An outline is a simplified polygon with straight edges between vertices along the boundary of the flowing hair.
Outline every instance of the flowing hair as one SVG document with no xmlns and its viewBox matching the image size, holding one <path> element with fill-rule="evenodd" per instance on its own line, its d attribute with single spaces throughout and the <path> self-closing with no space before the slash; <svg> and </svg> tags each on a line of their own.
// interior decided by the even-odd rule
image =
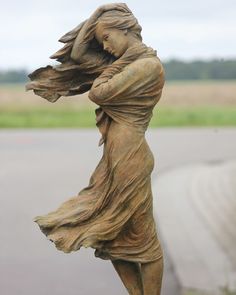
<svg viewBox="0 0 236 295">
<path fill-rule="evenodd" d="M 112 9 L 104 12 L 96 19 L 90 18 L 80 24 L 75 28 L 60 38 L 59 41 L 65 44 L 65 46 L 49 57 L 59 62 L 60 64 L 56 66 L 48 66 L 38 69 L 29 75 L 31 81 L 26 86 L 26 90 L 33 90 L 34 93 L 46 99 L 51 102 L 55 102 L 60 96 L 69 96 L 83 93 L 87 91 L 91 88 L 93 81 L 115 60 L 108 53 L 103 50 L 103 51 L 95 38 L 95 31 L 98 23 L 102 23 L 105 27 L 116 28 L 122 30 L 127 30 L 142 42 L 141 31 L 142 29 L 138 22 L 126 4 L 122 3 L 114 4 Z M 76 38 L 85 24 L 88 26 L 82 42 L 89 43 L 90 50 L 94 50 L 94 55 L 99 49 L 102 56 L 96 64 L 88 61 L 81 63 L 77 63 L 71 59 L 71 52 Z"/>
</svg>

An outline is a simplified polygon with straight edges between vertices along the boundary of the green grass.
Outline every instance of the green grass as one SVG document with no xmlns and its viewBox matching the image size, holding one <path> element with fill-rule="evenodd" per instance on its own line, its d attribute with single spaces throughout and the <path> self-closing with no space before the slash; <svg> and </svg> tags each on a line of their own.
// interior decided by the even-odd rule
<svg viewBox="0 0 236 295">
<path fill-rule="evenodd" d="M 87 128 L 91 128 L 95 127 L 95 117 L 94 110 L 90 108 L 85 109 L 61 108 L 51 109 L 39 109 L 33 108 L 30 110 L 4 109 L 0 110 L 0 128 L 61 128 L 59 127 L 68 128 L 76 128 L 80 127 Z M 231 107 L 227 106 L 218 107 L 214 106 L 200 107 L 187 107 L 183 108 L 171 107 L 163 107 L 156 108 L 153 115 L 150 126 L 153 127 L 173 127 L 196 126 L 236 126 L 236 106 Z"/>
<path fill-rule="evenodd" d="M 56 108 L 49 110 L 42 109 L 24 110 L 10 110 L 0 111 L 0 128 L 42 128 L 77 127 L 95 127 L 95 115 L 93 110 L 89 109 L 78 110 L 68 109 L 60 109 Z"/>
<path fill-rule="evenodd" d="M 157 107 L 154 113 L 151 123 L 151 127 L 161 126 L 165 127 L 170 126 L 179 126 L 177 127 L 186 126 L 198 126 L 202 127 L 207 126 L 236 126 L 236 104 L 234 107 L 228 106 L 215 106 L 193 107 L 163 107 L 159 109 Z"/>
</svg>

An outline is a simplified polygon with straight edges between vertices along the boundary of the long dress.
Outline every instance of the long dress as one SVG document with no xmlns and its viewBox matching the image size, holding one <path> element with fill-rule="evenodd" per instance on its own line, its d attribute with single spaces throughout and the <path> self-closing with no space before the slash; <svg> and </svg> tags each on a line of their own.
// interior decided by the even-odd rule
<svg viewBox="0 0 236 295">
<path fill-rule="evenodd" d="M 82 246 L 96 248 L 95 255 L 103 259 L 117 260 L 118 259 L 142 263 L 154 261 L 162 257 L 162 249 L 159 241 L 153 216 L 151 181 L 151 174 L 154 164 L 154 158 L 145 138 L 145 132 L 152 116 L 152 110 L 160 98 L 164 82 L 164 77 L 162 65 L 156 56 L 141 56 L 138 59 L 125 66 L 123 70 L 103 83 L 98 83 L 90 90 L 89 98 L 100 106 L 101 123 L 99 127 L 103 135 L 103 155 L 91 177 L 89 185 L 76 196 L 66 201 L 55 211 L 43 216 L 38 216 L 35 220 L 46 235 L 55 244 L 58 249 L 67 253 L 78 250 Z"/>
</svg>

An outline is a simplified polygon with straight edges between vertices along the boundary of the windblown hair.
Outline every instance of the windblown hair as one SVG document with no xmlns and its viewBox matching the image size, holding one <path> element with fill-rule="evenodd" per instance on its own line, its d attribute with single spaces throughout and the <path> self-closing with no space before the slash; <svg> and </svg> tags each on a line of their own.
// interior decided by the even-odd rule
<svg viewBox="0 0 236 295">
<path fill-rule="evenodd" d="M 114 11 L 108 11 L 102 14 L 98 19 L 96 23 L 91 28 L 88 32 L 85 38 L 88 40 L 91 38 L 93 38 L 97 23 L 98 24 L 99 23 L 103 25 L 103 27 L 108 28 L 114 28 L 122 30 L 127 30 L 141 41 L 142 41 L 141 32 L 142 29 L 137 20 L 134 16 L 131 11 L 125 13 L 117 10 L 112 10 Z"/>
<path fill-rule="evenodd" d="M 97 24 L 101 24 L 105 27 L 110 28 L 114 28 L 118 29 L 123 30 L 127 29 L 130 33 L 137 37 L 142 42 L 141 31 L 142 29 L 137 20 L 126 4 L 122 4 L 122 5 L 126 12 L 122 11 L 113 9 L 114 10 L 104 12 L 98 19 L 90 24 L 88 28 L 85 36 L 83 42 L 91 42 L 91 48 L 96 48 L 98 45 L 95 39 L 95 32 Z M 70 56 L 71 52 L 75 39 L 79 33 L 81 29 L 85 23 L 91 21 L 88 19 L 71 31 L 67 33 L 59 39 L 59 41 L 66 44 L 62 49 L 58 51 L 49 58 L 51 58 L 63 63 L 70 60 Z"/>
<path fill-rule="evenodd" d="M 89 90 L 93 82 L 106 68 L 110 64 L 115 61 L 108 53 L 102 50 L 102 57 L 96 64 L 88 61 L 81 63 L 77 63 L 71 59 L 71 52 L 76 38 L 83 26 L 87 23 L 88 27 L 86 33 L 82 42 L 89 43 L 89 48 L 94 50 L 95 55 L 96 51 L 100 50 L 98 42 L 95 38 L 95 31 L 98 23 L 102 23 L 106 27 L 123 30 L 127 29 L 132 34 L 142 41 L 141 32 L 142 29 L 137 20 L 125 3 L 114 4 L 114 8 L 103 13 L 96 19 L 88 19 L 72 30 L 58 40 L 66 45 L 50 57 L 61 63 L 55 67 L 49 66 L 38 69 L 29 75 L 31 81 L 26 86 L 26 90 L 33 90 L 38 95 L 46 99 L 51 102 L 55 102 L 60 96 L 69 96 L 83 93 Z"/>
</svg>

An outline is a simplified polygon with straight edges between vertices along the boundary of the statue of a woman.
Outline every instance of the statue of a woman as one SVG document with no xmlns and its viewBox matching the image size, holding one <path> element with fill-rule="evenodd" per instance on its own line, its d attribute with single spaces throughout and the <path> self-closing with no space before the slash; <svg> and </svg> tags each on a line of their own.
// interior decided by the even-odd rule
<svg viewBox="0 0 236 295">
<path fill-rule="evenodd" d="M 43 216 L 38 216 L 35 220 L 44 234 L 56 245 L 57 249 L 67 252 L 79 250 L 82 246 L 96 248 L 95 255 L 103 259 L 110 259 L 125 286 L 130 294 L 141 295 L 160 295 L 163 267 L 162 252 L 156 231 L 153 215 L 151 183 L 151 174 L 154 163 L 153 155 L 145 139 L 145 133 L 152 115 L 152 110 L 160 98 L 164 82 L 163 68 L 154 50 L 142 43 L 141 28 L 133 14 L 124 3 L 115 3 L 99 7 L 90 18 L 60 39 L 66 45 L 51 57 L 58 60 L 61 64 L 55 67 L 48 66 L 37 70 L 29 76 L 32 81 L 27 85 L 27 89 L 33 89 L 35 93 L 54 103 L 61 96 L 67 96 L 82 93 L 89 90 L 89 98 L 99 106 L 96 112 L 97 125 L 102 135 L 100 142 L 103 147 L 103 155 L 90 180 L 89 185 L 72 198 L 66 201 L 55 211 Z"/>
</svg>

